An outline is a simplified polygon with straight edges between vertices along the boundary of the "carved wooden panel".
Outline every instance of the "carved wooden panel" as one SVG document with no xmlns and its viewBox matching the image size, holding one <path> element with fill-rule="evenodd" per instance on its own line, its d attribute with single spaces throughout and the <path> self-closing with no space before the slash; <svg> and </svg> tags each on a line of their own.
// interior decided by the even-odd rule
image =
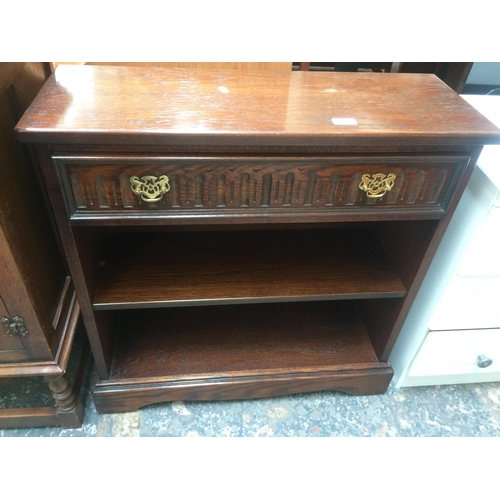
<svg viewBox="0 0 500 500">
<path fill-rule="evenodd" d="M 468 163 L 467 157 L 392 159 L 314 159 L 310 161 L 287 159 L 238 160 L 232 159 L 175 159 L 161 158 L 135 159 L 113 158 L 103 159 L 61 158 L 56 161 L 65 187 L 70 213 L 94 212 L 101 213 L 126 210 L 145 211 L 227 209 L 235 210 L 256 209 L 268 210 L 307 209 L 334 210 L 338 208 L 373 207 L 387 209 L 397 207 L 446 208 L 448 197 L 457 176 Z M 130 177 L 154 176 L 158 178 L 165 175 L 169 178 L 169 191 L 154 202 L 147 202 L 132 191 Z M 392 189 L 380 198 L 369 197 L 359 186 L 364 174 L 374 175 L 378 173 L 395 175 Z"/>
</svg>

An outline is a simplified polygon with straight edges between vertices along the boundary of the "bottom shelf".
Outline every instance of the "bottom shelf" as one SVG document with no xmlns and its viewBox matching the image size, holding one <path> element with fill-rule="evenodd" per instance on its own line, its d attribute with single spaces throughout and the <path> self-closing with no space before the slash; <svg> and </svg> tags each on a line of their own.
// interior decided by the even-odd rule
<svg viewBox="0 0 500 500">
<path fill-rule="evenodd" d="M 390 364 L 378 361 L 353 301 L 318 302 L 238 305 L 226 306 L 117 311 L 117 335 L 110 379 L 97 384 L 93 395 L 99 412 L 130 411 L 151 403 L 178 400 L 205 400 L 244 399 L 322 390 L 340 390 L 353 394 L 385 393 L 393 374 Z"/>
</svg>

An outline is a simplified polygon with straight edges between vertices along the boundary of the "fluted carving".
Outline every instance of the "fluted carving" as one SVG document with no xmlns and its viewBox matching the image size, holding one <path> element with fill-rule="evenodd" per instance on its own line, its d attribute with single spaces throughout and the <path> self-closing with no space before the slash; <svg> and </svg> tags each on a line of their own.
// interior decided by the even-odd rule
<svg viewBox="0 0 500 500">
<path fill-rule="evenodd" d="M 304 208 L 308 209 L 363 206 L 426 206 L 439 205 L 445 196 L 453 170 L 457 168 L 457 162 L 450 161 L 441 167 L 438 162 L 430 167 L 424 162 L 406 165 L 390 164 L 329 164 L 325 162 L 316 164 L 254 163 L 230 163 L 194 163 L 189 167 L 127 164 L 79 169 L 77 164 L 68 169 L 68 183 L 75 210 L 82 211 L 135 209 L 139 210 L 178 209 L 216 209 L 253 208 L 269 209 Z M 131 192 L 129 179 L 131 175 L 164 175 L 169 176 L 171 189 L 159 202 L 144 204 Z M 389 171 L 395 175 L 394 186 L 382 199 L 369 198 L 358 187 L 363 174 Z"/>
</svg>

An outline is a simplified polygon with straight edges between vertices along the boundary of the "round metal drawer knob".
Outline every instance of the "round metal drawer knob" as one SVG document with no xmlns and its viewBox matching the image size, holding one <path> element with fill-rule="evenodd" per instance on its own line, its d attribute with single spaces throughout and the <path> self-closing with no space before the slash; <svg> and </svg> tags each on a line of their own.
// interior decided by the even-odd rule
<svg viewBox="0 0 500 500">
<path fill-rule="evenodd" d="M 480 368 L 485 368 L 489 367 L 492 363 L 492 360 L 483 355 L 479 355 L 477 359 L 477 366 Z"/>
</svg>

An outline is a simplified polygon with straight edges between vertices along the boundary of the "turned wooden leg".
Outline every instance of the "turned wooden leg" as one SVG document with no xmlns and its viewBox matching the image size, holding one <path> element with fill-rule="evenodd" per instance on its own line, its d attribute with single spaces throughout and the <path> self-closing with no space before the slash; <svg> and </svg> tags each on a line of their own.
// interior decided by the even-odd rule
<svg viewBox="0 0 500 500">
<path fill-rule="evenodd" d="M 60 424 L 64 428 L 79 428 L 82 424 L 81 412 L 78 411 L 78 402 L 72 387 L 64 374 L 53 376 L 45 376 L 56 404 L 56 415 Z"/>
</svg>

